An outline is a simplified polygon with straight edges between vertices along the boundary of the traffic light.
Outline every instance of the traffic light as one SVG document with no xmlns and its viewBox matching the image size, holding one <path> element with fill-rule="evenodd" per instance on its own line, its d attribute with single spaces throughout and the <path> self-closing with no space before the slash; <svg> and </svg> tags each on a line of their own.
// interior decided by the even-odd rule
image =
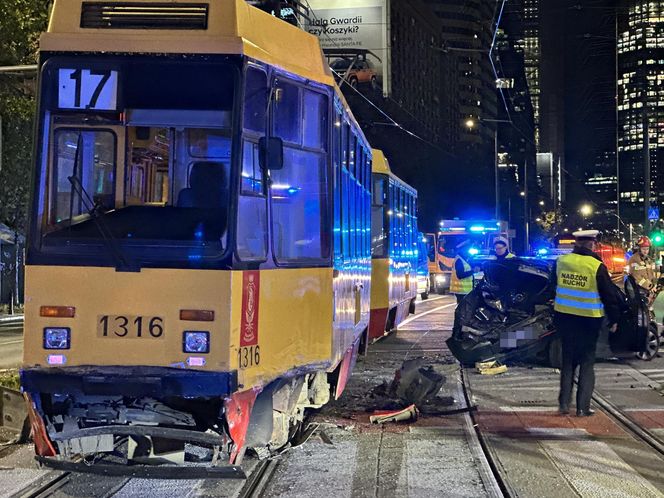
<svg viewBox="0 0 664 498">
<path fill-rule="evenodd" d="M 660 246 L 664 244 L 664 235 L 660 232 L 653 232 L 650 237 L 652 242 L 654 246 Z"/>
</svg>

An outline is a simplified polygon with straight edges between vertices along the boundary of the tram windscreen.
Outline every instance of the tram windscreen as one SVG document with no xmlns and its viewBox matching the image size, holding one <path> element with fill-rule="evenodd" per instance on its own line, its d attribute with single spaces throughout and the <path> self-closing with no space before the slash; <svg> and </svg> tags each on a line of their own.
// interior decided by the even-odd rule
<svg viewBox="0 0 664 498">
<path fill-rule="evenodd" d="M 106 115 L 54 115 L 50 124 L 53 128 L 47 172 L 42 172 L 40 212 L 42 249 L 66 250 L 70 252 L 108 242 L 108 237 L 123 251 L 130 251 L 138 261 L 160 259 L 158 248 L 181 248 L 177 257 L 189 260 L 220 256 L 228 246 L 229 215 L 231 199 L 232 115 L 235 75 L 232 67 L 221 64 L 204 66 L 190 64 L 168 65 L 127 63 L 118 70 L 118 96 L 122 96 L 120 111 L 124 122 L 119 125 L 104 119 Z M 57 107 L 55 97 L 46 95 L 46 106 Z M 62 70 L 58 68 L 45 74 L 58 75 Z"/>
</svg>

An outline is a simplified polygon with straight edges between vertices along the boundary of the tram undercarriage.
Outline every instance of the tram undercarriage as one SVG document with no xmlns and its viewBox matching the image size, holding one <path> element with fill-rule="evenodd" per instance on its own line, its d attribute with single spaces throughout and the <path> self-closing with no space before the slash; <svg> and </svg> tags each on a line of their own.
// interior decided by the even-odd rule
<svg viewBox="0 0 664 498">
<path fill-rule="evenodd" d="M 240 466 L 246 449 L 253 451 L 262 459 L 282 451 L 302 427 L 306 409 L 319 408 L 329 401 L 331 389 L 327 371 L 318 371 L 275 380 L 262 390 L 254 389 L 227 394 L 201 396 L 209 380 L 197 374 L 179 383 L 173 374 L 165 381 L 156 378 L 154 371 L 137 381 L 130 375 L 121 380 L 116 367 L 109 370 L 87 369 L 85 374 L 24 370 L 23 380 L 30 408 L 30 416 L 38 461 L 52 467 L 90 472 L 119 473 L 109 467 L 128 466 L 128 472 L 134 475 L 165 476 L 154 472 L 155 465 L 169 468 L 197 466 L 214 470 L 204 475 L 223 477 L 242 475 Z M 222 388 L 226 374 L 216 374 Z M 181 388 L 190 383 L 191 397 Z M 66 378 L 57 391 L 52 386 Z M 226 380 L 234 382 L 232 374 Z"/>
</svg>

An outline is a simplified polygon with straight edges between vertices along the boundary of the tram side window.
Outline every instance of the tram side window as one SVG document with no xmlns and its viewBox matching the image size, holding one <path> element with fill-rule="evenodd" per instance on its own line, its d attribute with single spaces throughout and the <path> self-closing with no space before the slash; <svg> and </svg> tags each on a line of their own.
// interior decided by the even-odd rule
<svg viewBox="0 0 664 498">
<path fill-rule="evenodd" d="M 337 110 L 335 116 L 335 121 L 333 130 L 332 158 L 334 166 L 334 226 L 334 256 L 336 260 L 341 257 L 341 168 L 341 157 L 340 153 L 341 141 L 341 127 L 342 117 L 341 113 Z"/>
<path fill-rule="evenodd" d="M 328 113 L 328 101 L 327 96 L 308 90 L 304 90 L 303 107 L 304 114 L 303 125 L 304 134 L 303 139 L 303 146 L 315 149 L 327 149 Z"/>
<path fill-rule="evenodd" d="M 264 71 L 253 68 L 248 68 L 246 72 L 246 78 L 244 104 L 244 128 L 258 133 L 264 136 L 266 128 L 266 114 L 268 98 L 267 77 Z"/>
<path fill-rule="evenodd" d="M 267 256 L 267 202 L 265 194 L 265 184 L 263 176 L 263 171 L 260 167 L 258 157 L 258 145 L 246 140 L 243 145 L 243 152 L 241 182 L 241 190 L 238 202 L 237 233 L 237 253 L 239 258 L 244 261 L 253 260 L 264 260 Z"/>
<path fill-rule="evenodd" d="M 94 203 L 108 210 L 114 208 L 115 152 L 115 135 L 109 131 L 97 131 L 62 129 L 56 131 L 55 142 L 55 169 L 52 202 L 51 218 L 53 223 L 58 223 L 72 218 L 88 211 L 92 207 L 85 204 L 79 193 L 78 184 L 74 187 L 68 178 L 73 177 L 77 178 L 83 188 L 90 196 Z"/>
<path fill-rule="evenodd" d="M 274 241 L 274 250 L 277 262 L 292 263 L 314 259 L 318 260 L 329 257 L 329 248 L 326 242 L 325 231 L 326 195 L 327 191 L 324 154 L 300 150 L 288 147 L 284 149 L 284 169 L 271 171 L 272 206 Z"/>
<path fill-rule="evenodd" d="M 273 131 L 275 135 L 285 141 L 298 144 L 301 143 L 301 133 L 300 92 L 300 88 L 290 83 L 277 81 L 275 88 L 273 126 Z"/>
<path fill-rule="evenodd" d="M 375 175 L 373 181 L 371 215 L 371 255 L 375 258 L 383 257 L 387 256 L 387 236 L 385 228 L 385 181 L 381 176 Z"/>
</svg>

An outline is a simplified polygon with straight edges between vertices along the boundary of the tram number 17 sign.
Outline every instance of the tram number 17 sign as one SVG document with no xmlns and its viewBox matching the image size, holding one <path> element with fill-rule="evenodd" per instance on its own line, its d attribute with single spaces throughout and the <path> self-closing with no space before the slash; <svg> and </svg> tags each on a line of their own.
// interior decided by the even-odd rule
<svg viewBox="0 0 664 498">
<path fill-rule="evenodd" d="M 59 69 L 58 80 L 58 107 L 62 109 L 117 110 L 118 79 L 118 72 L 111 70 L 96 70 L 80 69 Z"/>
</svg>

